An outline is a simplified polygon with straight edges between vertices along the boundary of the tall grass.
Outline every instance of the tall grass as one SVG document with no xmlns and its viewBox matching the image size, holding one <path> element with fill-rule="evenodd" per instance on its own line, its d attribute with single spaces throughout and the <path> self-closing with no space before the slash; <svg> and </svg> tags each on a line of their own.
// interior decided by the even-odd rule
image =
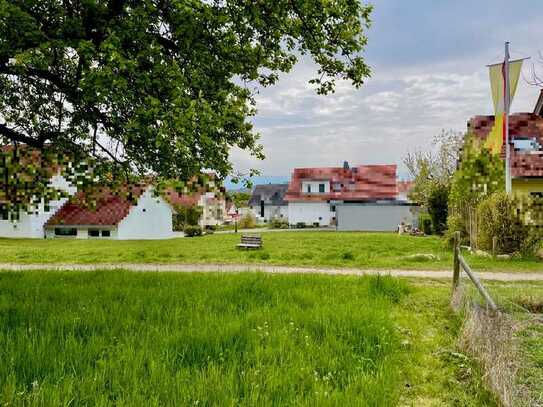
<svg viewBox="0 0 543 407">
<path fill-rule="evenodd" d="M 404 360 L 399 335 L 391 316 L 392 309 L 409 291 L 404 283 L 388 278 L 335 278 L 320 276 L 287 276 L 252 274 L 230 275 L 180 275 L 113 272 L 71 273 L 50 272 L 0 273 L 0 404 L 83 405 L 361 405 L 381 406 L 392 405 L 399 400 L 401 385 L 400 365 Z"/>
</svg>

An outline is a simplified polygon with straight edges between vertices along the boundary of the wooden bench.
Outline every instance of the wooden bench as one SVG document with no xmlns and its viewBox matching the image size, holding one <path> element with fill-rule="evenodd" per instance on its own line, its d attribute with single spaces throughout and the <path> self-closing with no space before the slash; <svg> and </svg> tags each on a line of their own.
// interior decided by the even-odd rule
<svg viewBox="0 0 543 407">
<path fill-rule="evenodd" d="M 238 248 L 253 249 L 258 249 L 262 247 L 262 238 L 261 236 L 253 235 L 242 235 L 241 237 L 241 241 L 237 246 Z"/>
</svg>

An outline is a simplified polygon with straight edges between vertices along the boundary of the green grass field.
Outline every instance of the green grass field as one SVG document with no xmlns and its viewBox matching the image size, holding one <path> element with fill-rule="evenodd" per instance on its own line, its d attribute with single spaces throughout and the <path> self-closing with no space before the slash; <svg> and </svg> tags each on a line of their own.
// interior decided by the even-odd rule
<svg viewBox="0 0 543 407">
<path fill-rule="evenodd" d="M 474 365 L 456 349 L 455 343 L 460 321 L 451 314 L 448 305 L 449 285 L 436 282 L 414 284 L 393 278 L 242 274 L 188 274 L 111 272 L 4 272 L 0 276 L 0 405 L 13 405 L 348 405 L 377 406 L 399 405 L 490 406 L 496 405 L 481 384 L 481 376 Z"/>
<path fill-rule="evenodd" d="M 450 269 L 452 262 L 451 252 L 438 237 L 420 237 L 400 236 L 391 233 L 313 232 L 275 232 L 263 233 L 264 249 L 256 251 L 246 251 L 235 248 L 241 236 L 233 234 L 218 234 L 194 238 L 183 238 L 160 241 L 149 241 L 43 240 L 0 239 L 0 262 L 25 263 L 212 263 L 259 263 L 279 265 L 369 268 L 436 269 Z M 502 271 L 543 271 L 543 263 L 530 259 L 497 260 L 465 255 L 475 270 Z M 418 254 L 431 254 L 436 257 L 430 260 Z"/>
</svg>

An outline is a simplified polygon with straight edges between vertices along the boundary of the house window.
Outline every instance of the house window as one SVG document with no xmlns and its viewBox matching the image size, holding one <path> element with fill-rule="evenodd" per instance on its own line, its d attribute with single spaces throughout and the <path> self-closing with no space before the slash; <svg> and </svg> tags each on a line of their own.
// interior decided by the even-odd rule
<svg viewBox="0 0 543 407">
<path fill-rule="evenodd" d="M 91 237 L 99 237 L 100 235 L 100 231 L 96 229 L 89 229 L 88 234 Z"/>
<path fill-rule="evenodd" d="M 142 211 L 145 212 L 146 212 L 146 208 L 143 208 Z"/>
<path fill-rule="evenodd" d="M 101 234 L 103 238 L 104 237 L 110 237 L 110 231 L 108 230 L 102 230 Z"/>
<path fill-rule="evenodd" d="M 324 193 L 325 191 L 325 184 L 319 184 L 319 193 Z"/>
<path fill-rule="evenodd" d="M 331 205 L 330 209 L 332 213 L 333 212 L 336 212 L 336 206 L 335 205 Z"/>
<path fill-rule="evenodd" d="M 7 208 L 2 208 L 4 207 L 0 208 L 0 219 L 3 220 L 9 220 L 9 212 Z"/>
<path fill-rule="evenodd" d="M 311 184 L 307 185 L 307 193 L 311 193 L 311 185 L 309 185 Z"/>
<path fill-rule="evenodd" d="M 75 228 L 55 228 L 55 235 L 58 236 L 76 236 L 77 234 L 77 229 Z"/>
<path fill-rule="evenodd" d="M 543 198 L 543 192 L 531 192 L 530 195 L 534 198 Z"/>
</svg>

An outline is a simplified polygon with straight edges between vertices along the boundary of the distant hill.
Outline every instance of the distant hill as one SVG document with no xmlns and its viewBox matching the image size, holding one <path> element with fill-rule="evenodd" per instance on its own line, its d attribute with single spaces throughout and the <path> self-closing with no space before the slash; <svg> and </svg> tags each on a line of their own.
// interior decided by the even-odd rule
<svg viewBox="0 0 543 407">
<path fill-rule="evenodd" d="M 251 181 L 253 185 L 272 184 L 287 183 L 291 180 L 289 176 L 257 176 L 253 177 L 248 177 Z M 224 183 L 224 185 L 227 191 L 246 192 L 251 192 L 246 188 L 245 188 L 243 183 L 236 184 L 232 182 L 230 177 L 227 177 Z"/>
</svg>

